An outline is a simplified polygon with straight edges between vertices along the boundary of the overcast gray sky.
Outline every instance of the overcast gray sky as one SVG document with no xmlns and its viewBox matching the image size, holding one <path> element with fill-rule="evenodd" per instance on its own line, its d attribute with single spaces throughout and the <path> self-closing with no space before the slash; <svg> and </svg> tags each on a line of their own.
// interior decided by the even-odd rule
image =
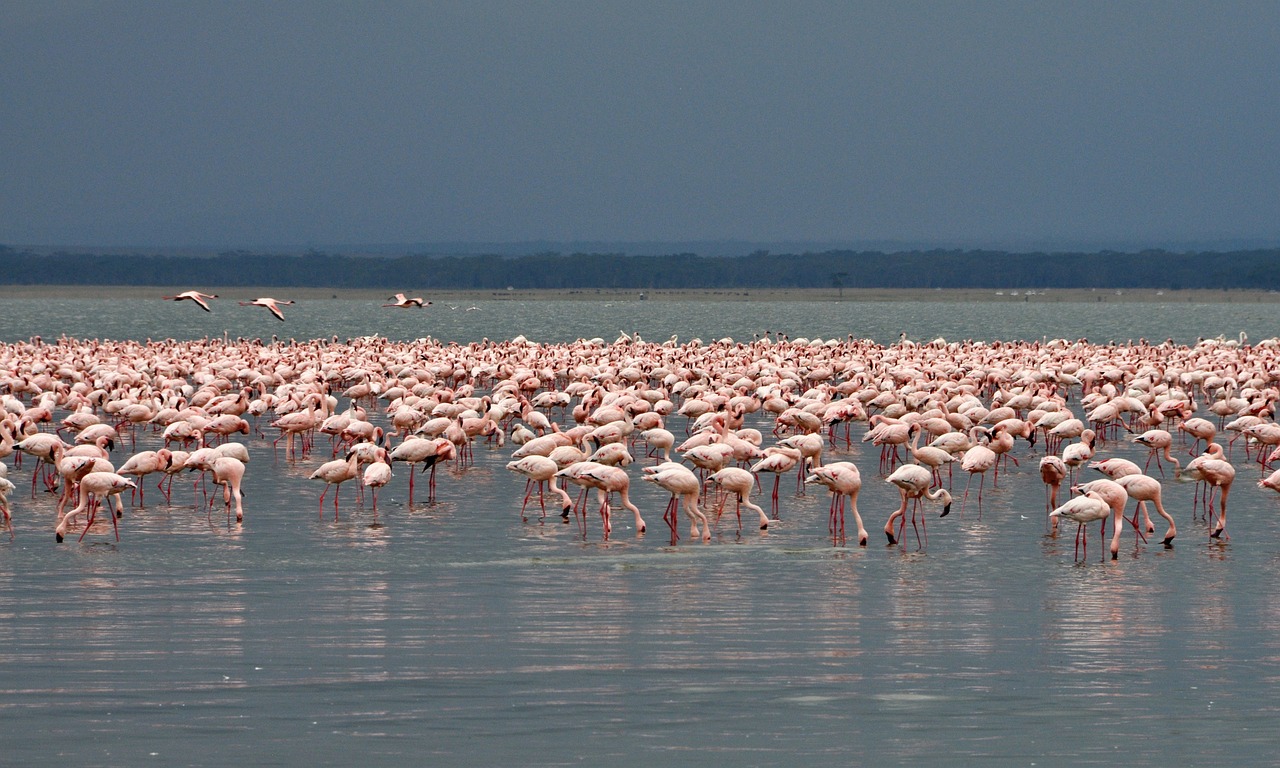
<svg viewBox="0 0 1280 768">
<path fill-rule="evenodd" d="M 559 240 L 927 241 L 965 243 L 1256 239 L 1280 242 L 1280 3 L 968 2 L 417 2 L 0 2 L 0 242 L 13 244 L 212 245 Z"/>
</svg>

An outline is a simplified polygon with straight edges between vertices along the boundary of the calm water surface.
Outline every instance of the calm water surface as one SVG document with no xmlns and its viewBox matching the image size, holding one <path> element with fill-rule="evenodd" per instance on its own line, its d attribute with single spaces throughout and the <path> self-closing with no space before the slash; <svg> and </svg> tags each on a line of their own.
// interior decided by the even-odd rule
<svg viewBox="0 0 1280 768">
<path fill-rule="evenodd" d="M 634 494 L 651 530 L 638 536 L 627 515 L 607 542 L 592 518 L 585 534 L 553 517 L 520 522 L 522 482 L 502 468 L 511 449 L 477 448 L 474 468 L 440 474 L 438 501 L 407 506 L 407 469 L 399 464 L 374 513 L 345 489 L 338 521 L 305 476 L 327 457 L 325 448 L 292 463 L 254 439 L 242 526 L 206 509 L 188 482 L 166 504 L 149 481 L 145 505 L 127 510 L 118 544 L 101 522 L 79 543 L 53 544 L 54 499 L 29 497 L 30 464 L 15 470 L 15 534 L 0 542 L 0 762 L 11 765 L 776 765 L 1059 765 L 1272 764 L 1277 750 L 1280 654 L 1280 496 L 1253 487 L 1260 473 L 1237 453 L 1228 542 L 1213 542 L 1192 515 L 1191 484 L 1166 481 L 1166 503 L 1180 528 L 1172 551 L 1124 536 L 1119 560 L 1107 561 L 1094 529 L 1086 559 L 1076 560 L 1071 532 L 1048 537 L 1035 450 L 1018 441 L 1019 466 L 987 493 L 982 510 L 928 518 L 928 546 L 885 547 L 878 531 L 899 497 L 874 474 L 877 459 L 854 431 L 854 446 L 837 456 L 860 464 L 866 485 L 859 504 L 873 537 L 869 547 L 835 546 L 827 532 L 827 496 L 817 490 L 798 497 L 785 477 L 780 522 L 763 534 L 723 517 L 710 544 L 671 540 L 660 518 L 667 495 L 637 480 Z M 1277 334 L 1273 305 L 861 304 L 493 303 L 410 314 L 363 302 L 321 301 L 291 307 L 286 324 L 222 300 L 211 314 L 167 302 L 8 302 L 0 316 L 0 338 L 54 337 L 349 336 L 373 334 L 466 341 L 523 334 L 541 342 L 640 331 L 646 338 L 748 336 L 766 329 L 807 336 L 1000 338 L 1086 337 L 1092 340 Z M 1108 445 L 1099 453 L 1145 460 L 1126 445 Z"/>
</svg>

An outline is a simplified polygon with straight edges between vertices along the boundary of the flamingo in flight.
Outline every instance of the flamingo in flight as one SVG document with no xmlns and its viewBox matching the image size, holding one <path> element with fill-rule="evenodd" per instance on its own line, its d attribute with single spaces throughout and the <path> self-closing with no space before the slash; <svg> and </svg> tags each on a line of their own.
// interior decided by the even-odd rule
<svg viewBox="0 0 1280 768">
<path fill-rule="evenodd" d="M 398 293 L 388 299 L 391 303 L 381 305 L 384 307 L 393 307 L 408 308 L 416 306 L 419 307 L 429 306 L 433 303 L 425 300 L 421 297 L 408 297 L 403 293 Z"/>
<path fill-rule="evenodd" d="M 240 306 L 260 306 L 265 308 L 281 321 L 285 320 L 283 313 L 279 307 L 283 305 L 291 305 L 295 303 L 293 300 L 279 300 L 268 297 L 262 297 L 249 302 L 238 302 Z"/>
<path fill-rule="evenodd" d="M 215 299 L 219 297 L 215 294 L 207 294 L 194 290 L 189 290 L 173 296 L 164 296 L 163 299 L 176 301 L 189 300 L 201 307 L 205 312 L 212 312 L 207 302 L 210 299 Z"/>
</svg>

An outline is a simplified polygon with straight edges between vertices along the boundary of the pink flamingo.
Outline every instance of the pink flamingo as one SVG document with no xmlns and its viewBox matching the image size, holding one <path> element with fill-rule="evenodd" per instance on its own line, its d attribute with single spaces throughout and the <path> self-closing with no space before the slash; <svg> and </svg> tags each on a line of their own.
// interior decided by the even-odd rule
<svg viewBox="0 0 1280 768">
<path fill-rule="evenodd" d="M 189 290 L 173 296 L 164 296 L 163 299 L 176 301 L 189 300 L 197 305 L 207 312 L 211 311 L 207 301 L 219 297 L 215 294 L 207 294 L 193 290 Z"/>
<path fill-rule="evenodd" d="M 421 297 L 415 297 L 409 298 L 403 293 L 397 293 L 387 300 L 393 303 L 382 304 L 383 307 L 394 307 L 405 308 L 429 306 L 433 303 L 425 300 Z"/>
<path fill-rule="evenodd" d="M 1124 514 L 1124 509 L 1128 501 L 1128 495 L 1124 487 L 1114 480 L 1104 478 L 1077 485 L 1072 488 L 1073 492 L 1084 493 L 1096 493 L 1109 507 L 1113 513 L 1113 534 L 1110 546 L 1111 559 L 1118 559 L 1119 541 L 1121 530 L 1120 521 L 1130 522 Z M 1145 541 L 1145 536 L 1135 523 L 1134 527 L 1137 535 Z M 1105 531 L 1105 520 L 1103 526 Z"/>
<path fill-rule="evenodd" d="M 1039 464 L 1041 478 L 1046 487 L 1046 515 L 1058 506 L 1057 500 L 1061 483 L 1067 476 L 1067 468 L 1060 457 L 1051 454 L 1042 458 Z M 1056 530 L 1058 519 L 1047 517 L 1051 524 L 1051 529 Z"/>
<path fill-rule="evenodd" d="M 1095 454 L 1094 442 L 1096 433 L 1091 429 L 1085 429 L 1079 434 L 1080 442 L 1071 444 L 1065 447 L 1062 452 L 1063 463 L 1070 469 L 1071 475 L 1074 481 L 1075 469 L 1090 460 Z"/>
<path fill-rule="evenodd" d="M 427 438 L 409 437 L 389 453 L 390 462 L 402 461 L 410 464 L 409 497 L 409 506 L 413 505 L 414 475 L 413 467 L 417 464 L 423 464 L 421 471 L 431 468 L 428 502 L 434 501 L 436 482 L 436 469 L 439 461 L 452 459 L 455 453 L 454 445 L 446 438 L 425 439 Z"/>
<path fill-rule="evenodd" d="M 79 480 L 79 504 L 66 514 L 55 528 L 55 541 L 62 544 L 70 521 L 88 509 L 90 496 L 105 504 L 110 496 L 117 495 L 128 489 L 136 487 L 133 482 L 117 474 L 109 472 L 91 472 Z M 82 537 L 87 532 L 94 519 L 94 513 L 90 512 Z M 110 515 L 117 542 L 119 538 L 115 515 Z"/>
<path fill-rule="evenodd" d="M 1217 433 L 1217 427 L 1210 421 L 1203 418 L 1190 418 L 1180 423 L 1177 428 L 1193 436 L 1194 440 L 1190 455 L 1196 455 L 1195 448 L 1201 439 L 1206 442 L 1206 452 L 1208 443 L 1212 443 Z"/>
<path fill-rule="evenodd" d="M 858 544 L 865 547 L 869 538 L 857 507 L 857 498 L 862 486 L 862 482 L 859 470 L 852 462 L 836 462 L 814 468 L 811 475 L 806 478 L 805 483 L 818 483 L 828 488 L 833 494 L 829 513 L 829 531 L 836 541 L 843 542 L 845 538 L 844 514 L 845 510 L 844 497 L 848 497 L 857 528 Z"/>
<path fill-rule="evenodd" d="M 249 302 L 238 301 L 240 306 L 260 306 L 265 308 L 273 315 L 281 321 L 285 320 L 283 313 L 280 308 L 282 305 L 291 305 L 295 303 L 293 300 L 279 300 L 268 297 L 262 297 Z"/>
<path fill-rule="evenodd" d="M 989 437 L 981 428 L 974 426 L 971 431 L 970 439 L 973 444 L 965 453 L 961 462 L 962 469 L 970 474 L 962 501 L 961 513 L 963 517 L 963 512 L 974 474 L 980 475 L 980 485 L 978 499 L 979 513 L 981 519 L 983 485 L 985 481 L 985 473 L 993 467 L 997 459 L 997 455 L 991 448 L 979 442 L 981 438 L 974 436 L 980 434 L 984 437 Z"/>
<path fill-rule="evenodd" d="M 1154 532 L 1154 528 L 1146 509 L 1147 501 L 1153 502 L 1156 512 L 1168 522 L 1169 526 L 1162 543 L 1167 548 L 1172 548 L 1172 541 L 1176 536 L 1176 525 L 1173 518 L 1163 507 L 1161 483 L 1154 478 L 1141 474 L 1132 474 L 1115 478 L 1116 482 L 1124 488 L 1130 497 L 1138 502 L 1134 518 L 1134 525 L 1140 512 L 1143 516 L 1147 532 Z"/>
<path fill-rule="evenodd" d="M 554 483 L 553 479 L 560 468 L 555 461 L 547 457 L 532 455 L 505 464 L 507 469 L 526 477 L 526 491 L 520 512 L 523 521 L 527 521 L 524 515 L 524 511 L 532 494 L 535 482 L 539 493 L 539 500 L 543 518 L 545 518 L 545 506 L 544 495 L 548 482 L 551 481 L 550 490 L 562 498 L 563 504 L 561 517 L 567 522 L 569 513 L 574 505 L 567 492 Z"/>
<path fill-rule="evenodd" d="M 1280 468 L 1269 475 L 1269 476 L 1259 481 L 1257 485 L 1261 488 L 1268 488 L 1275 491 L 1280 492 Z"/>
<path fill-rule="evenodd" d="M 334 486 L 335 492 L 334 500 L 335 520 L 338 520 L 338 508 L 341 483 L 355 478 L 359 475 L 358 464 L 358 454 L 354 451 L 350 451 L 345 459 L 328 461 L 317 468 L 308 478 L 312 480 L 318 479 L 323 481 L 326 485 L 319 501 L 321 514 L 323 507 L 323 499 L 330 486 Z"/>
<path fill-rule="evenodd" d="M 956 457 L 947 450 L 930 446 L 917 447 L 923 430 L 919 422 L 911 425 L 909 432 L 911 439 L 907 447 L 913 458 L 920 464 L 930 469 L 936 481 L 941 484 L 940 467 L 955 461 Z"/>
<path fill-rule="evenodd" d="M 767 530 L 769 523 L 769 519 L 762 509 L 749 500 L 751 493 L 755 486 L 756 477 L 747 470 L 737 467 L 726 467 L 709 476 L 708 481 L 716 484 L 737 496 L 735 513 L 737 514 L 739 530 L 741 526 L 741 516 L 740 507 L 745 506 L 757 512 L 760 519 L 759 530 Z M 717 522 L 727 500 L 727 494 L 717 511 Z"/>
<path fill-rule="evenodd" d="M 1105 532 L 1105 520 L 1112 512 L 1110 505 L 1095 492 L 1089 492 L 1084 495 L 1071 498 L 1064 504 L 1056 508 L 1050 512 L 1050 519 L 1061 518 L 1065 517 L 1078 523 L 1075 554 L 1076 559 L 1080 558 L 1081 542 L 1083 536 L 1085 554 L 1087 557 L 1087 538 L 1086 525 L 1091 522 L 1102 521 L 1104 536 Z"/>
<path fill-rule="evenodd" d="M 779 489 L 781 475 L 796 467 L 802 457 L 801 450 L 784 446 L 773 446 L 765 450 L 765 457 L 750 467 L 750 473 L 755 474 L 765 472 L 774 474 L 775 478 L 772 491 L 772 511 L 774 519 L 778 519 Z"/>
<path fill-rule="evenodd" d="M 233 499 L 234 501 L 236 522 L 243 522 L 242 495 L 241 487 L 246 465 L 238 459 L 230 456 L 220 456 L 213 460 L 211 467 L 214 484 L 223 486 L 224 501 L 229 516 Z M 335 511 L 337 492 L 335 489 Z"/>
<path fill-rule="evenodd" d="M 139 504 L 145 505 L 145 496 L 142 478 L 149 474 L 164 471 L 172 461 L 173 453 L 168 449 L 163 448 L 157 451 L 145 451 L 132 455 L 116 473 L 123 475 L 132 475 L 137 477 Z"/>
<path fill-rule="evenodd" d="M 1159 429 L 1152 429 L 1130 438 L 1134 442 L 1145 446 L 1150 450 L 1144 470 L 1148 467 L 1151 460 L 1154 457 L 1163 478 L 1164 470 L 1161 461 L 1161 455 L 1166 460 L 1172 462 L 1176 472 L 1181 469 L 1180 461 L 1171 454 L 1172 436 L 1167 430 Z"/>
<path fill-rule="evenodd" d="M 372 509 L 376 520 L 378 490 L 386 485 L 392 478 L 392 469 L 389 463 L 389 458 L 385 449 L 379 449 L 383 452 L 378 459 L 369 463 L 365 468 L 362 477 L 362 485 L 372 490 L 373 503 Z"/>
<path fill-rule="evenodd" d="M 654 468 L 646 468 L 643 480 L 651 482 L 673 494 L 663 518 L 671 528 L 673 543 L 678 539 L 677 529 L 678 525 L 677 516 L 678 502 L 683 505 L 691 523 L 691 538 L 711 541 L 709 519 L 698 509 L 697 500 L 701 490 L 701 483 L 692 471 L 678 463 L 667 463 Z M 700 534 L 699 521 L 702 525 Z"/>
<path fill-rule="evenodd" d="M 917 544 L 921 545 L 920 528 L 924 526 L 924 518 L 920 517 L 920 527 L 917 527 L 916 507 L 922 499 L 943 502 L 944 508 L 940 518 L 949 515 L 952 499 L 951 494 L 945 489 L 930 490 L 934 480 L 933 472 L 920 465 L 911 464 L 901 466 L 887 478 L 886 482 L 896 486 L 900 492 L 901 500 L 900 507 L 890 515 L 884 528 L 890 545 L 897 543 L 894 534 L 894 520 L 901 518 L 899 537 L 905 532 L 906 516 L 906 509 L 909 498 L 914 500 L 911 521 L 917 536 Z M 924 539 L 927 540 L 927 530 Z"/>
</svg>

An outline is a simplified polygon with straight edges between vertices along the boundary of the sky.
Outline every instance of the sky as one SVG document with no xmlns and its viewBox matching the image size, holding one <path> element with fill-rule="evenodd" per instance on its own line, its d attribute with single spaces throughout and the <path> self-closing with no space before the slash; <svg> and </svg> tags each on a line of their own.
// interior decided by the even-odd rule
<svg viewBox="0 0 1280 768">
<path fill-rule="evenodd" d="M 712 241 L 833 243 L 892 242 L 1000 247 L 1020 243 L 1145 245 L 1234 241 L 1280 244 L 1280 2 L 752 2 L 743 1 L 619 2 L 80 2 L 0 0 L 0 244 L 235 247 L 450 242 Z"/>
</svg>

